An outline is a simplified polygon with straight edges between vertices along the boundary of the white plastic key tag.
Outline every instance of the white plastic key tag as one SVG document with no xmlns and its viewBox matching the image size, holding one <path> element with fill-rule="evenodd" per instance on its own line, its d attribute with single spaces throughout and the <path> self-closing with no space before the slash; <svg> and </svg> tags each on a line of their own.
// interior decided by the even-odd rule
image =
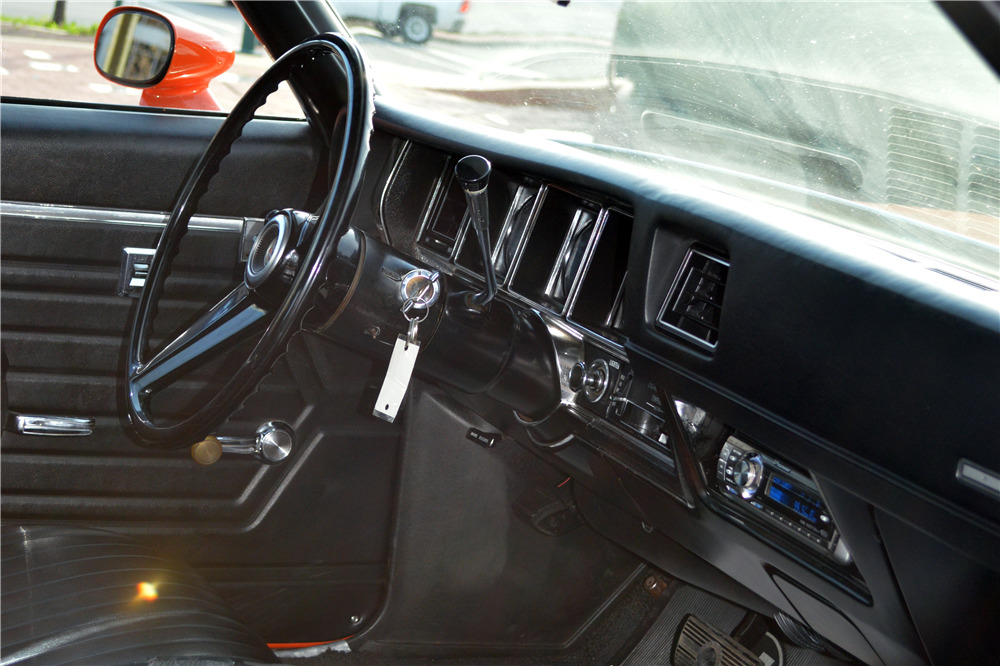
<svg viewBox="0 0 1000 666">
<path fill-rule="evenodd" d="M 419 350 L 419 344 L 416 340 L 408 341 L 403 335 L 397 337 L 386 375 L 373 412 L 375 416 L 391 423 L 394 421 L 406 393 Z"/>
</svg>

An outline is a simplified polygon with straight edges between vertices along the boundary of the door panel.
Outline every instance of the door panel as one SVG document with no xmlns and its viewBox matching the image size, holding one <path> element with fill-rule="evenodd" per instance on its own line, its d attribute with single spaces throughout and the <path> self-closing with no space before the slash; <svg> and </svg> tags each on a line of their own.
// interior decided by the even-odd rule
<svg viewBox="0 0 1000 666">
<path fill-rule="evenodd" d="M 2 108 L 3 156 L 5 166 L 0 181 L 4 200 L 159 212 L 169 210 L 185 176 L 222 122 L 222 115 L 143 109 L 106 108 L 94 106 L 45 106 L 5 101 Z M 259 217 L 271 209 L 292 206 L 310 210 L 309 200 L 321 145 L 305 122 L 263 119 L 252 121 L 215 178 L 199 209 L 202 214 Z"/>
<path fill-rule="evenodd" d="M 284 463 L 268 467 L 249 457 L 227 456 L 209 468 L 195 464 L 186 448 L 167 452 L 145 449 L 131 438 L 122 409 L 125 344 L 137 299 L 117 294 L 122 251 L 125 247 L 154 248 L 162 228 L 160 222 L 188 171 L 222 120 L 214 115 L 4 103 L 2 117 L 2 193 L 2 348 L 7 360 L 5 396 L 13 413 L 92 417 L 97 422 L 92 436 L 41 437 L 2 433 L 3 520 L 7 523 L 71 522 L 133 534 L 160 551 L 198 568 L 265 639 L 274 643 L 334 639 L 356 630 L 351 618 L 375 615 L 386 579 L 390 522 L 400 430 L 358 410 L 375 370 L 370 361 L 306 335 L 293 339 L 287 354 L 219 433 L 249 436 L 264 422 L 276 419 L 290 423 L 297 436 L 292 454 Z M 243 216 L 259 218 L 274 208 L 314 209 L 315 169 L 320 150 L 305 122 L 254 121 L 225 162 L 198 212 L 200 223 L 185 238 L 162 301 L 155 335 L 165 336 L 214 302 L 242 276 Z M 207 366 L 204 381 L 181 380 L 168 412 L 195 401 L 227 372 L 227 362 Z"/>
</svg>

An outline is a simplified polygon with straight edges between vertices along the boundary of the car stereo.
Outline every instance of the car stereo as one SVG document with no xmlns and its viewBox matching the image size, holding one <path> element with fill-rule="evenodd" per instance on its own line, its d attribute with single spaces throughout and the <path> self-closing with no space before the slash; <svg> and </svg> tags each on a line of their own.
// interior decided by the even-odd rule
<svg viewBox="0 0 1000 666">
<path fill-rule="evenodd" d="M 730 436 L 722 447 L 717 462 L 716 479 L 723 496 L 749 513 L 799 540 L 821 550 L 842 565 L 850 564 L 851 557 L 839 534 L 816 485 L 809 476 L 794 469 L 790 465 L 756 449 L 735 436 Z"/>
</svg>

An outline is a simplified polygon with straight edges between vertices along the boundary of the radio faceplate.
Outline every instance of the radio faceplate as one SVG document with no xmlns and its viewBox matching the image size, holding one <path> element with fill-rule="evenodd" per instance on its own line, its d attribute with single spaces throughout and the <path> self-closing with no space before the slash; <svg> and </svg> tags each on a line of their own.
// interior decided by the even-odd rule
<svg viewBox="0 0 1000 666">
<path fill-rule="evenodd" d="M 819 549 L 843 566 L 851 563 L 851 555 L 844 544 L 815 484 L 809 476 L 794 469 L 786 463 L 755 448 L 735 436 L 730 436 L 722 447 L 717 461 L 716 480 L 721 495 L 728 501 L 754 517 L 762 520 L 815 549 Z"/>
</svg>

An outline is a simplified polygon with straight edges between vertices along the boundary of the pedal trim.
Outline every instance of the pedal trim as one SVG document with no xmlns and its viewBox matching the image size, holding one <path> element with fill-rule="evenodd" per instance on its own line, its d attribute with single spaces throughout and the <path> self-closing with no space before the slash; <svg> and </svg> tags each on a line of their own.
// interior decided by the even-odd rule
<svg viewBox="0 0 1000 666">
<path fill-rule="evenodd" d="M 757 657 L 743 646 L 693 615 L 688 615 L 685 619 L 676 641 L 672 657 L 673 666 L 761 666 Z"/>
</svg>

